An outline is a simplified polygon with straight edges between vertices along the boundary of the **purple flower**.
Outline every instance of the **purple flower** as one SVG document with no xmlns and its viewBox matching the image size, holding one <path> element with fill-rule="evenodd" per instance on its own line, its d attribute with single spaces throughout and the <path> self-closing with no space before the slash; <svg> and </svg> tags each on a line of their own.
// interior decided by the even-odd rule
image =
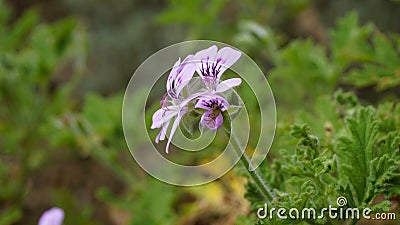
<svg viewBox="0 0 400 225">
<path fill-rule="evenodd" d="M 212 130 L 216 130 L 221 126 L 223 122 L 223 118 L 222 113 L 223 112 L 229 108 L 229 103 L 222 97 L 215 95 L 210 95 L 206 96 L 201 96 L 195 106 L 195 108 L 201 108 L 206 110 L 203 114 L 201 118 L 201 122 L 202 126 L 205 126 Z"/>
<path fill-rule="evenodd" d="M 196 63 L 196 72 L 200 75 L 209 91 L 216 92 L 222 92 L 241 84 L 241 78 L 234 78 L 230 79 L 220 82 L 221 75 L 239 59 L 241 55 L 241 53 L 229 47 L 224 47 L 218 51 L 217 47 L 214 45 L 209 48 L 202 50 L 198 52 L 194 55 L 194 59 Z"/>
<path fill-rule="evenodd" d="M 195 71 L 196 67 L 194 63 L 190 63 L 192 62 L 193 55 L 188 55 L 181 64 L 180 59 L 176 62 L 169 75 L 166 86 L 167 92 L 164 96 L 162 100 L 160 101 L 161 109 L 157 110 L 153 115 L 151 129 L 160 128 L 161 129 L 155 140 L 156 144 L 160 141 L 165 139 L 171 120 L 175 118 L 175 120 L 172 126 L 168 141 L 166 148 L 166 152 L 168 153 L 169 145 L 183 115 L 188 112 L 187 106 L 192 99 L 196 98 L 197 94 L 184 98 L 181 92 L 191 79 Z"/>
<path fill-rule="evenodd" d="M 228 47 L 224 47 L 218 51 L 215 45 L 207 49 L 202 50 L 193 55 L 189 55 L 181 62 L 180 58 L 175 63 L 169 75 L 166 86 L 167 91 L 160 102 L 161 108 L 153 114 L 151 129 L 161 128 L 155 140 L 156 143 L 165 139 L 172 120 L 174 120 L 171 127 L 166 148 L 167 154 L 173 136 L 178 127 L 183 116 L 191 110 L 189 106 L 191 102 L 196 103 L 195 108 L 201 108 L 206 110 L 201 117 L 201 124 L 213 130 L 219 129 L 223 122 L 222 112 L 229 108 L 228 102 L 222 97 L 216 94 L 221 93 L 241 84 L 241 78 L 235 78 L 229 79 L 221 82 L 220 78 L 222 74 L 240 58 L 241 54 L 240 52 Z M 190 82 L 196 70 L 199 75 L 202 82 Z"/>
<path fill-rule="evenodd" d="M 167 130 L 169 126 L 171 119 L 172 119 L 177 116 L 179 107 L 177 106 L 171 106 L 167 107 L 163 107 L 155 112 L 153 115 L 151 129 L 161 128 L 161 130 L 157 136 L 155 140 L 156 143 L 165 139 Z"/>
<path fill-rule="evenodd" d="M 171 99 L 175 99 L 176 100 L 180 99 L 179 95 L 182 90 L 192 78 L 196 67 L 195 63 L 193 61 L 193 55 L 188 55 L 181 64 L 180 59 L 180 58 L 176 62 L 173 67 L 170 73 L 168 78 L 166 87 L 167 89 L 167 93 Z"/>
<path fill-rule="evenodd" d="M 43 213 L 39 220 L 38 225 L 62 225 L 62 223 L 64 219 L 64 211 L 60 208 L 54 207 L 48 210 Z"/>
</svg>

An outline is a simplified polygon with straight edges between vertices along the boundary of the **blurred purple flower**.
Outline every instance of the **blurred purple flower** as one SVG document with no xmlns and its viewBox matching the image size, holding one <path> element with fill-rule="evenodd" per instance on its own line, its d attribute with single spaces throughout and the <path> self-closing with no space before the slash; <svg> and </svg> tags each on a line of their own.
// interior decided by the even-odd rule
<svg viewBox="0 0 400 225">
<path fill-rule="evenodd" d="M 210 129 L 212 130 L 216 130 L 222 125 L 223 121 L 223 119 L 222 112 L 228 109 L 229 107 L 229 103 L 223 98 L 219 96 L 215 95 L 210 95 L 206 96 L 201 96 L 195 106 L 195 108 L 201 108 L 206 110 L 203 114 L 201 118 L 201 122 L 202 126 L 206 126 Z"/>
<path fill-rule="evenodd" d="M 39 220 L 38 225 L 62 225 L 64 218 L 64 211 L 60 208 L 54 207 L 48 210 L 43 213 Z"/>
</svg>

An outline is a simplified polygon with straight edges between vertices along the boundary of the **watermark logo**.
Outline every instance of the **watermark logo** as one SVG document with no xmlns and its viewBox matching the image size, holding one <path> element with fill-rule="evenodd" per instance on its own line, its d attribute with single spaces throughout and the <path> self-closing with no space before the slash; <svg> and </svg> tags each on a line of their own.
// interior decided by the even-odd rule
<svg viewBox="0 0 400 225">
<path fill-rule="evenodd" d="M 212 71 L 217 71 L 218 78 L 209 82 L 208 86 L 216 86 L 230 79 L 233 86 L 234 78 L 241 78 L 240 88 L 230 88 L 230 96 L 224 96 L 228 100 L 232 99 L 240 105 L 240 110 L 223 112 L 230 118 L 223 118 L 224 122 L 229 121 L 230 134 L 234 133 L 243 154 L 251 139 L 253 153 L 249 170 L 255 170 L 265 158 L 272 143 L 275 131 L 276 121 L 276 109 L 272 91 L 263 72 L 251 58 L 241 51 L 223 43 L 211 41 L 188 41 L 169 46 L 153 54 L 142 63 L 133 74 L 125 92 L 122 111 L 123 129 L 126 142 L 133 157 L 140 166 L 150 175 L 166 183 L 182 186 L 193 186 L 208 183 L 224 175 L 238 163 L 241 156 L 233 148 L 231 137 L 227 138 L 221 134 L 221 130 L 203 129 L 198 128 L 193 136 L 188 135 L 188 131 L 193 127 L 186 126 L 185 119 L 180 117 L 181 111 L 173 116 L 182 120 L 179 126 L 174 126 L 172 119 L 169 125 L 163 124 L 160 135 L 156 137 L 156 131 L 149 128 L 153 125 L 149 124 L 155 112 L 156 103 L 164 103 L 165 84 L 169 84 L 174 93 L 168 93 L 178 102 L 185 102 L 176 96 L 182 91 L 177 85 L 183 81 L 195 86 L 200 70 L 203 74 L 202 79 Z M 185 80 L 179 75 L 168 81 L 171 70 L 179 74 L 189 68 L 190 61 L 184 61 L 203 50 L 217 48 L 221 59 L 216 59 L 198 70 L 190 81 Z M 222 121 L 220 114 L 225 109 L 216 104 L 210 104 L 208 117 L 217 118 Z M 240 52 L 240 58 L 233 63 L 229 63 L 232 57 L 225 60 L 224 57 L 232 56 L 231 52 Z M 175 110 L 180 110 L 178 105 L 170 104 L 168 109 Z M 223 63 L 229 64 L 229 69 L 218 66 L 222 59 Z M 217 88 L 216 92 L 228 89 L 230 86 Z M 247 111 L 247 104 L 252 104 L 252 112 Z M 246 90 L 246 98 L 242 100 L 242 90 Z M 136 138 L 141 135 L 145 135 L 145 140 Z M 204 125 L 207 121 L 197 118 Z M 201 60 L 193 63 L 205 63 Z M 166 118 L 170 115 L 162 114 Z M 173 130 L 173 137 L 169 137 Z M 174 63 L 180 67 L 175 68 Z M 159 141 L 164 139 L 169 141 Z"/>
<path fill-rule="evenodd" d="M 291 209 L 270 207 L 265 203 L 264 207 L 258 208 L 257 212 L 257 216 L 259 219 L 263 219 L 267 218 L 271 219 L 275 218 L 284 220 L 288 219 L 297 220 L 311 220 L 328 218 L 333 219 L 347 220 L 348 219 L 357 219 L 363 218 L 367 220 L 396 220 L 396 214 L 388 212 L 389 213 L 377 213 L 374 215 L 372 215 L 372 208 L 364 208 L 362 209 L 346 207 L 347 203 L 347 199 L 343 196 L 339 196 L 336 201 L 338 208 L 331 205 L 327 207 L 319 209 L 311 208 L 304 208 L 300 209 L 296 208 L 289 208 Z"/>
<path fill-rule="evenodd" d="M 338 206 L 341 207 L 348 205 L 347 204 L 347 199 L 344 197 L 341 196 L 337 198 L 337 202 L 336 200 Z"/>
</svg>

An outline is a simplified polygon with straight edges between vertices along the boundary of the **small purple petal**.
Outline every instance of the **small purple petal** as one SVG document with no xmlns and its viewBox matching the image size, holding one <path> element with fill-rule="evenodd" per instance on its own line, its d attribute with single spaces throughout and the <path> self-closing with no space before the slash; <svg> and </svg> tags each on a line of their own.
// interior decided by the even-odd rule
<svg viewBox="0 0 400 225">
<path fill-rule="evenodd" d="M 167 122 L 171 120 L 177 113 L 177 108 L 176 106 L 172 106 L 167 109 L 163 108 L 162 108 L 158 110 L 153 114 L 152 118 L 152 122 L 151 129 L 159 128 L 163 125 L 162 124 Z"/>
<path fill-rule="evenodd" d="M 169 147 L 172 140 L 173 136 L 179 125 L 181 119 L 183 115 L 178 114 L 178 115 L 174 122 L 172 126 L 168 140 L 166 147 L 166 153 L 170 152 L 169 151 Z"/>
<path fill-rule="evenodd" d="M 152 118 L 152 122 L 151 129 L 153 129 L 161 127 L 162 123 L 162 119 L 164 111 L 164 109 L 160 109 L 158 110 L 153 114 Z"/>
<path fill-rule="evenodd" d="M 173 86 L 173 81 L 176 79 L 177 71 L 181 63 L 181 59 L 180 58 L 175 62 L 174 66 L 173 66 L 171 71 L 167 80 L 167 86 L 166 84 L 167 92 L 170 92 L 172 90 Z"/>
<path fill-rule="evenodd" d="M 225 47 L 221 49 L 220 49 L 217 54 L 217 59 L 222 59 L 222 66 L 219 70 L 217 76 L 218 78 L 223 74 L 225 70 L 229 68 L 240 58 L 241 54 L 242 53 L 229 47 Z"/>
<path fill-rule="evenodd" d="M 196 103 L 195 108 L 199 108 L 207 110 L 211 110 L 212 109 L 212 105 L 210 104 L 208 99 L 202 99 L 200 100 Z"/>
<path fill-rule="evenodd" d="M 207 110 L 209 110 L 213 109 L 213 105 L 216 104 L 221 111 L 225 111 L 226 110 L 229 108 L 229 104 L 223 97 L 216 95 L 210 94 L 212 95 L 208 95 L 199 97 L 199 101 L 196 103 L 195 108 L 199 108 Z"/>
<path fill-rule="evenodd" d="M 64 219 L 64 212 L 61 208 L 57 208 L 55 207 L 48 210 L 43 213 L 39 220 L 38 225 L 62 225 L 62 223 Z"/>
<path fill-rule="evenodd" d="M 239 78 L 234 78 L 230 79 L 223 81 L 217 86 L 216 91 L 217 92 L 223 92 L 227 90 L 237 86 L 241 84 L 242 80 Z"/>
<path fill-rule="evenodd" d="M 175 92 L 176 95 L 180 95 L 179 94 L 182 90 L 192 78 L 196 69 L 196 65 L 193 59 L 194 55 L 190 55 L 186 57 L 182 64 L 182 68 L 181 72 L 177 75 L 177 81 L 178 85 L 176 85 Z"/>
<path fill-rule="evenodd" d="M 160 143 L 158 142 L 161 141 L 165 140 L 167 130 L 169 126 L 170 122 L 171 121 L 166 121 L 168 122 L 165 122 L 162 126 L 160 131 L 155 140 L 156 143 Z"/>
<path fill-rule="evenodd" d="M 206 111 L 202 116 L 201 119 L 200 123 L 201 121 L 202 126 L 205 126 L 212 130 L 216 130 L 222 125 L 223 121 L 223 117 L 221 113 L 220 113 L 216 116 L 213 115 L 214 112 L 212 110 L 208 110 L 210 111 Z"/>
<path fill-rule="evenodd" d="M 192 95 L 191 95 L 181 102 L 179 106 L 172 106 L 174 107 L 174 111 L 173 115 L 169 118 L 168 123 L 168 124 L 165 129 L 168 127 L 171 119 L 176 116 L 175 120 L 172 125 L 170 133 L 168 137 L 168 141 L 166 147 L 166 153 L 168 153 L 170 144 L 172 140 L 173 136 L 175 132 L 178 127 L 182 117 L 188 112 L 187 107 L 188 104 L 195 99 L 201 95 L 201 93 L 196 93 Z M 162 133 L 157 136 L 156 141 L 162 140 L 164 140 L 160 138 L 166 138 L 161 136 L 163 135 Z M 159 128 L 162 125 L 160 124 Z M 153 123 L 154 125 L 154 121 L 153 119 Z"/>
<path fill-rule="evenodd" d="M 194 59 L 196 62 L 197 67 L 196 71 L 202 78 L 204 82 L 208 89 L 215 90 L 219 82 L 221 75 L 239 59 L 242 53 L 229 47 L 225 47 L 220 50 L 214 45 L 209 48 L 200 51 L 195 54 Z"/>
<path fill-rule="evenodd" d="M 214 45 L 206 49 L 200 51 L 195 54 L 194 59 L 195 60 L 197 69 L 196 70 L 198 74 L 202 77 L 207 76 L 211 76 L 212 74 L 212 70 L 211 70 L 215 60 L 217 54 L 218 48 Z"/>
<path fill-rule="evenodd" d="M 172 99 L 178 98 L 179 94 L 181 91 L 183 89 L 193 76 L 196 69 L 196 66 L 193 60 L 194 55 L 189 55 L 183 60 L 182 64 L 180 61 L 180 57 L 178 60 L 174 65 L 169 75 L 167 82 L 167 92 L 170 96 Z"/>
</svg>

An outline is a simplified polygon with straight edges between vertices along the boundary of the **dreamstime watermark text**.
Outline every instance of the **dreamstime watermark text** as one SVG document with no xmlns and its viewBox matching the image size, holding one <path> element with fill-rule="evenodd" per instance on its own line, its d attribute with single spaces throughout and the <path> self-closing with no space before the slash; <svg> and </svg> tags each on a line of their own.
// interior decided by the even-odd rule
<svg viewBox="0 0 400 225">
<path fill-rule="evenodd" d="M 337 207 L 330 206 L 317 210 L 313 208 L 304 208 L 300 210 L 296 208 L 292 208 L 288 209 L 284 208 L 277 208 L 271 207 L 270 209 L 265 202 L 264 207 L 260 207 L 257 211 L 257 215 L 259 219 L 264 219 L 268 217 L 272 219 L 275 217 L 282 220 L 289 219 L 323 219 L 328 216 L 331 219 L 358 219 L 363 218 L 369 220 L 396 220 L 396 214 L 388 212 L 389 213 L 377 213 L 371 216 L 372 210 L 371 208 L 357 209 L 359 208 L 344 208 L 347 204 L 347 199 L 344 197 L 337 197 Z"/>
</svg>

